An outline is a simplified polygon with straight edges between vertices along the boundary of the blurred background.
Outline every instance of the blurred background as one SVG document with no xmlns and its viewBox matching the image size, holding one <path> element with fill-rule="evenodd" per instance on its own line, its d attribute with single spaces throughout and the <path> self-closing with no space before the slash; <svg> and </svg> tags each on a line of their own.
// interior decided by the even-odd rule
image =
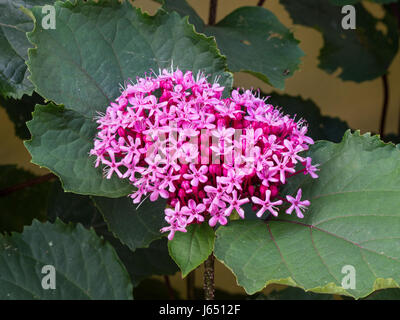
<svg viewBox="0 0 400 320">
<path fill-rule="evenodd" d="M 313 100 L 320 109 L 322 114 L 339 118 L 347 122 L 352 129 L 360 129 L 362 133 L 369 132 L 377 133 L 379 129 L 380 118 L 384 96 L 382 78 L 378 78 L 372 81 L 366 81 L 359 83 L 344 81 L 337 77 L 340 70 L 331 75 L 318 68 L 318 56 L 323 43 L 322 35 L 316 30 L 298 25 L 294 25 L 289 15 L 278 0 L 266 0 L 263 6 L 272 11 L 285 26 L 291 29 L 296 39 L 300 40 L 300 47 L 305 52 L 300 70 L 287 80 L 284 91 L 277 90 L 251 75 L 243 73 L 236 73 L 234 86 L 248 88 L 259 88 L 266 93 L 274 91 Z M 2 138 L 0 150 L 0 165 L 9 164 L 16 164 L 20 167 L 40 175 L 48 173 L 48 171 L 30 163 L 30 157 L 21 140 L 14 133 L 14 125 L 7 114 L 4 108 L 0 108 L 0 133 Z M 400 54 L 398 53 L 388 70 L 389 96 L 385 134 L 393 133 L 399 136 L 400 114 Z M 218 262 L 216 268 L 216 288 L 224 290 L 231 294 L 244 294 L 244 290 L 238 286 L 232 273 Z M 248 5 L 257 5 L 258 0 L 218 0 L 217 22 L 237 8 Z M 185 298 L 187 293 L 186 282 L 181 279 L 180 272 L 168 278 L 173 288 L 180 297 Z M 208 21 L 209 1 L 201 0 L 188 0 L 188 2 L 204 20 Z M 133 4 L 153 15 L 160 6 L 158 3 L 148 0 L 135 0 Z M 368 11 L 380 19 L 384 13 L 380 6 L 369 2 L 363 2 Z M 197 289 L 202 287 L 202 268 L 194 275 L 193 280 Z M 144 289 L 149 282 L 153 282 L 155 291 L 159 282 L 154 281 L 158 280 L 164 282 L 164 278 L 160 276 L 144 281 L 140 288 Z M 267 293 L 280 286 L 269 286 L 263 292 Z"/>
</svg>

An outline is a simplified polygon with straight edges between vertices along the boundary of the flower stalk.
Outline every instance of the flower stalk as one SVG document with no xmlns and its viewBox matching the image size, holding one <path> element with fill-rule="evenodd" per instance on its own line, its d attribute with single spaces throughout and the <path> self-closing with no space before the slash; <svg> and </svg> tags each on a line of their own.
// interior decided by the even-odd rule
<svg viewBox="0 0 400 320">
<path fill-rule="evenodd" d="M 215 294 L 214 273 L 214 261 L 215 259 L 213 253 L 207 258 L 207 259 L 204 263 L 204 292 L 204 296 L 205 300 L 214 300 L 215 298 Z"/>
</svg>

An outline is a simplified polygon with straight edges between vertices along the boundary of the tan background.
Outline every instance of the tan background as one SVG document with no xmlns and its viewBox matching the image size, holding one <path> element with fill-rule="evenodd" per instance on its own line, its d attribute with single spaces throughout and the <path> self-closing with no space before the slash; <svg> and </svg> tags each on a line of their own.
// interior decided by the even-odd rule
<svg viewBox="0 0 400 320">
<path fill-rule="evenodd" d="M 302 60 L 301 70 L 296 72 L 286 83 L 285 93 L 292 95 L 300 95 L 304 98 L 311 98 L 320 107 L 323 114 L 333 116 L 337 116 L 347 121 L 350 127 L 366 132 L 371 131 L 377 132 L 379 127 L 380 115 L 383 98 L 382 81 L 378 79 L 361 83 L 345 82 L 336 77 L 339 72 L 333 75 L 328 74 L 317 67 L 319 50 L 322 46 L 322 37 L 320 33 L 312 29 L 300 26 L 294 26 L 288 14 L 277 0 L 267 0 L 264 7 L 275 13 L 281 22 L 293 31 L 296 38 L 301 41 L 300 46 L 306 55 Z M 15 137 L 13 125 L 9 120 L 4 109 L 0 109 L 0 135 L 2 139 L 0 151 L 0 164 L 17 164 L 39 174 L 47 171 L 30 163 L 30 156 L 19 139 Z M 386 132 L 398 132 L 400 101 L 400 54 L 398 54 L 389 69 L 390 98 Z M 216 273 L 216 287 L 235 293 L 244 292 L 241 288 L 237 286 L 234 276 L 222 264 L 217 264 Z M 256 5 L 258 0 L 247 1 L 243 0 L 218 0 L 217 22 L 236 8 L 247 5 Z M 260 88 L 267 93 L 273 91 L 271 87 L 250 75 L 240 73 L 235 75 L 235 86 Z M 188 0 L 203 19 L 207 22 L 209 1 L 203 0 Z M 134 2 L 136 6 L 141 7 L 152 14 L 156 11 L 159 5 L 149 0 L 138 0 Z M 171 278 L 173 287 L 185 295 L 185 284 L 180 278 L 180 273 Z M 367 7 L 374 15 L 381 17 L 382 13 L 379 6 L 366 2 Z M 196 285 L 201 288 L 201 281 L 202 271 L 197 271 L 196 276 Z"/>
</svg>

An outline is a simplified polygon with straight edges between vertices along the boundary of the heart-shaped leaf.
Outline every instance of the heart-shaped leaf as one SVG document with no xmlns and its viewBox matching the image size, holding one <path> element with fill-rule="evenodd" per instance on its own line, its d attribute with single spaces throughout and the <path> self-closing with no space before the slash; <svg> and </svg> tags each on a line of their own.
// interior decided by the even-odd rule
<svg viewBox="0 0 400 320">
<path fill-rule="evenodd" d="M 371 80 L 385 74 L 397 52 L 398 48 L 398 36 L 396 19 L 387 11 L 383 19 L 376 18 L 365 9 L 362 4 L 355 4 L 356 20 L 356 29 L 343 30 L 341 22 L 345 15 L 341 13 L 341 6 L 337 6 L 331 3 L 332 0 L 304 0 L 300 1 L 280 0 L 287 10 L 292 18 L 294 23 L 308 26 L 322 32 L 324 45 L 320 52 L 319 58 L 320 62 L 319 67 L 329 73 L 334 73 L 336 70 L 341 69 L 339 77 L 344 80 L 349 80 L 360 82 L 367 80 Z M 388 32 L 384 33 L 378 26 L 378 24 L 383 24 Z"/>
<path fill-rule="evenodd" d="M 168 242 L 169 253 L 182 271 L 182 277 L 184 277 L 206 260 L 213 251 L 215 235 L 213 230 L 206 222 L 201 224 L 193 224 L 187 227 L 187 232 L 177 232 L 172 240 Z"/>
</svg>

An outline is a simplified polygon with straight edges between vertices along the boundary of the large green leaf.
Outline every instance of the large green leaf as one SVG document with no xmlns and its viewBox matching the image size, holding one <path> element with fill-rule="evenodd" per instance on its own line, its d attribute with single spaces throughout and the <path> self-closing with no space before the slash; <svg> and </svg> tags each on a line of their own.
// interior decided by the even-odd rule
<svg viewBox="0 0 400 320">
<path fill-rule="evenodd" d="M 178 67 L 182 70 L 202 71 L 210 75 L 211 80 L 218 76 L 222 77 L 220 82 L 230 88 L 232 80 L 231 74 L 224 72 L 226 67 L 225 60 L 220 54 L 213 39 L 196 33 L 188 23 L 176 13 L 169 15 L 161 10 L 154 16 L 150 16 L 131 6 L 127 1 L 122 4 L 115 0 L 108 1 L 103 0 L 96 3 L 79 1 L 75 4 L 57 2 L 55 5 L 57 26 L 55 30 L 44 30 L 38 22 L 42 15 L 40 7 L 32 8 L 32 14 L 35 20 L 35 30 L 27 36 L 36 47 L 29 50 L 29 59 L 27 63 L 32 74 L 30 78 L 39 93 L 46 98 L 54 101 L 87 116 L 93 116 L 96 111 L 104 111 L 111 101 L 120 96 L 120 86 L 129 79 L 134 79 L 138 76 L 143 76 L 151 70 L 158 72 L 159 68 Z"/>
<path fill-rule="evenodd" d="M 349 127 L 347 123 L 337 118 L 322 115 L 320 110 L 316 104 L 310 99 L 305 100 L 300 96 L 290 96 L 285 94 L 283 95 L 274 92 L 267 95 L 270 96 L 267 102 L 283 110 L 281 111 L 296 117 L 296 119 L 304 119 L 308 125 L 309 131 L 306 133 L 315 140 L 326 140 L 334 142 L 340 142 L 345 132 Z"/>
<path fill-rule="evenodd" d="M 111 246 L 97 236 L 93 230 L 89 231 L 79 224 L 75 226 L 71 224 L 67 225 L 58 220 L 53 224 L 48 223 L 42 224 L 36 221 L 31 226 L 25 228 L 23 233 L 10 236 L 0 236 L 0 299 L 102 299 L 132 299 L 132 288 L 128 274 Z M 42 273 L 42 268 L 47 265 L 54 266 L 56 273 L 56 289 L 42 289 L 42 279 L 46 275 Z"/>
<path fill-rule="evenodd" d="M 17 167 L 14 165 L 0 165 L 0 232 L 22 231 L 24 226 L 30 224 L 34 218 L 41 220 L 45 220 L 46 216 L 46 202 L 48 197 L 49 183 L 42 183 L 25 187 L 10 193 L 1 194 L 11 187 L 31 181 L 39 177 L 30 172 Z"/>
<path fill-rule="evenodd" d="M 228 68 L 233 72 L 243 71 L 251 74 L 279 89 L 283 89 L 285 80 L 295 72 L 299 67 L 300 63 L 300 59 L 304 54 L 293 35 L 277 18 L 271 11 L 261 7 L 242 7 L 237 9 L 228 15 L 214 26 L 206 26 L 194 10 L 188 4 L 185 0 L 160 0 L 157 2 L 163 2 L 163 8 L 168 11 L 175 11 L 184 16 L 189 16 L 189 21 L 195 25 L 197 31 L 202 32 L 211 36 L 215 36 L 218 46 L 221 51 L 227 58 Z"/>
<path fill-rule="evenodd" d="M 166 238 L 153 241 L 148 248 L 141 248 L 133 251 L 116 239 L 108 229 L 108 227 L 101 214 L 90 197 L 71 193 L 64 192 L 59 183 L 55 183 L 51 191 L 48 209 L 48 219 L 53 222 L 58 218 L 65 222 L 81 223 L 86 228 L 93 228 L 99 236 L 103 236 L 115 249 L 119 257 L 125 266 L 131 278 L 132 283 L 135 287 L 144 279 L 153 275 L 162 275 L 173 274 L 179 270 L 176 265 L 169 256 Z M 111 201 L 120 201 L 118 198 Z M 138 227 L 134 225 L 133 230 Z"/>
<path fill-rule="evenodd" d="M 0 52 L 0 95 L 17 99 L 21 98 L 23 94 L 31 95 L 33 89 L 33 85 L 28 79 L 29 73 L 25 61 L 28 57 L 28 48 L 32 47 L 27 38 L 26 33 L 32 31 L 33 27 L 33 22 L 31 18 L 23 12 L 24 7 L 28 9 L 40 5 L 53 4 L 56 0 L 0 0 L 0 46 L 2 50 Z"/>
<path fill-rule="evenodd" d="M 214 26 L 208 26 L 205 30 L 206 34 L 215 36 L 219 47 L 222 53 L 226 55 L 229 69 L 233 71 L 244 71 L 254 75 L 260 79 L 279 89 L 284 89 L 285 80 L 295 72 L 299 67 L 300 63 L 300 59 L 304 54 L 302 50 L 298 47 L 298 42 L 290 31 L 277 18 L 273 13 L 266 9 L 261 7 L 241 7 L 230 14 Z"/>
<path fill-rule="evenodd" d="M 31 45 L 26 37 L 26 33 L 32 30 L 33 26 L 31 18 L 22 12 L 21 7 L 25 7 L 29 8 L 35 5 L 41 5 L 50 1 L 18 0 L 0 0 L 0 45 L 1 49 L 0 54 L 0 94 L 7 97 L 20 98 L 24 93 L 31 94 L 34 87 L 27 78 L 28 74 L 25 62 L 27 58 L 27 53 L 28 49 Z"/>
<path fill-rule="evenodd" d="M 180 268 L 182 273 L 182 277 L 184 277 L 206 260 L 213 251 L 215 236 L 214 230 L 206 223 L 200 224 L 193 224 L 187 227 L 187 233 L 177 232 L 172 240 L 168 242 L 168 246 L 170 255 Z"/>
<path fill-rule="evenodd" d="M 164 211 L 167 202 L 163 199 L 153 202 L 146 200 L 140 206 L 133 204 L 132 199 L 126 197 L 118 199 L 114 199 L 95 197 L 94 199 L 96 206 L 103 216 L 108 225 L 110 230 L 118 239 L 132 250 L 139 248 L 148 247 L 151 242 L 164 236 L 159 230 L 166 225 Z"/>
<path fill-rule="evenodd" d="M 33 158 L 34 163 L 48 168 L 61 178 L 65 190 L 77 193 L 111 197 L 118 197 L 130 194 L 131 188 L 129 184 L 114 177 L 109 181 L 102 178 L 102 172 L 100 168 L 95 169 L 88 153 L 92 146 L 96 131 L 96 124 L 92 118 L 96 111 L 104 111 L 109 103 L 119 95 L 119 85 L 130 78 L 141 76 L 147 71 L 171 66 L 171 62 L 182 70 L 203 71 L 212 79 L 221 75 L 221 81 L 230 91 L 232 79 L 231 74 L 225 72 L 225 59 L 220 54 L 213 39 L 197 34 L 185 19 L 176 14 L 168 15 L 163 10 L 153 17 L 134 9 L 128 2 L 121 4 L 115 1 L 86 2 L 79 1 L 75 4 L 58 2 L 55 4 L 57 24 L 56 30 L 43 30 L 39 21 L 41 14 L 41 7 L 32 8 L 32 16 L 36 19 L 35 28 L 28 38 L 36 45 L 29 52 L 29 67 L 32 74 L 31 79 L 42 96 L 65 105 L 65 111 L 53 105 L 37 108 L 35 119 L 28 124 L 33 136 L 26 145 Z"/>
<path fill-rule="evenodd" d="M 292 18 L 294 23 L 311 27 L 321 32 L 323 36 L 324 45 L 320 52 L 319 58 L 320 62 L 319 67 L 329 73 L 332 73 L 341 68 L 339 77 L 344 80 L 349 80 L 360 82 L 373 79 L 386 73 L 388 68 L 396 54 L 398 49 L 398 40 L 397 23 L 395 19 L 388 11 L 383 19 L 377 19 L 364 8 L 362 4 L 355 4 L 356 16 L 356 29 L 344 30 L 340 24 L 344 16 L 341 12 L 341 7 L 333 4 L 328 0 L 306 0 L 298 1 L 280 0 L 287 10 Z M 387 31 L 385 34 L 378 26 L 379 23 L 383 24 Z"/>
<path fill-rule="evenodd" d="M 113 197 L 118 197 L 131 193 L 132 187 L 127 181 L 119 179 L 115 176 L 108 180 L 103 177 L 101 168 L 95 168 L 93 159 L 89 158 L 89 152 L 93 145 L 93 138 L 96 132 L 96 123 L 72 110 L 67 110 L 52 103 L 46 105 L 37 105 L 33 114 L 33 120 L 28 122 L 27 124 L 32 136 L 31 140 L 25 142 L 26 147 L 32 156 L 32 162 L 36 164 L 49 169 L 60 177 L 65 190 L 77 193 Z"/>
<path fill-rule="evenodd" d="M 324 141 L 318 142 L 310 148 L 309 155 L 315 163 L 320 163 L 319 179 L 315 180 L 301 174 L 291 178 L 284 193 L 294 194 L 299 187 L 303 189 L 303 198 L 311 200 L 311 205 L 303 220 L 287 215 L 282 211 L 277 219 L 262 221 L 248 220 L 231 222 L 228 226 L 218 228 L 214 254 L 236 274 L 239 284 L 249 293 L 257 292 L 270 283 L 279 283 L 300 287 L 306 290 L 323 293 L 334 293 L 352 296 L 356 298 L 365 297 L 373 291 L 381 288 L 398 287 L 400 283 L 400 152 L 393 144 L 385 144 L 376 136 L 347 133 L 339 144 Z M 341 285 L 343 277 L 342 268 L 348 264 L 356 269 L 356 289 L 344 289 Z"/>
</svg>

